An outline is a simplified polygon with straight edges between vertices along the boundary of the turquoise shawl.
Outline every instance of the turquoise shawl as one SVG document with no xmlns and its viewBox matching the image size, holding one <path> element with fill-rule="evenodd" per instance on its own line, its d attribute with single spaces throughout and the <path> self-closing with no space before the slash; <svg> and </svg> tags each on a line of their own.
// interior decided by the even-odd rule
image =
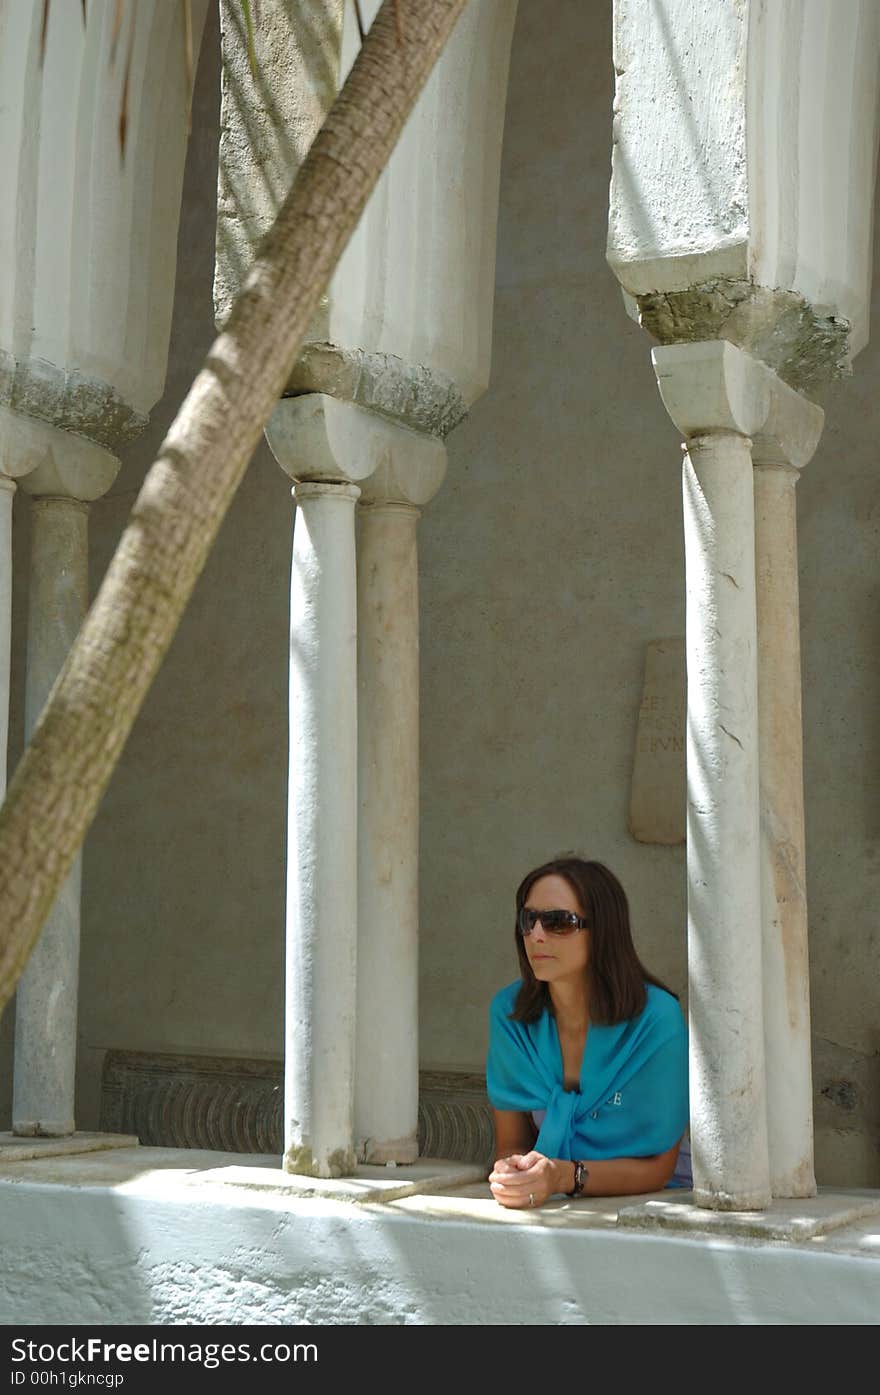
<svg viewBox="0 0 880 1395">
<path fill-rule="evenodd" d="M 528 1024 L 509 1020 L 521 981 L 516 981 L 498 992 L 491 1002 L 487 1082 L 488 1098 L 495 1109 L 527 1112 L 546 1110 L 534 1148 L 548 1157 L 564 1159 L 601 1159 L 652 1156 L 670 1149 L 682 1137 L 688 1120 L 688 1057 L 686 1025 L 677 1000 L 660 988 L 646 983 L 647 1003 L 640 1015 L 612 1026 L 590 1025 L 582 1060 L 579 1091 L 564 1090 L 562 1054 L 554 1016 L 546 1009 L 536 1021 Z"/>
</svg>

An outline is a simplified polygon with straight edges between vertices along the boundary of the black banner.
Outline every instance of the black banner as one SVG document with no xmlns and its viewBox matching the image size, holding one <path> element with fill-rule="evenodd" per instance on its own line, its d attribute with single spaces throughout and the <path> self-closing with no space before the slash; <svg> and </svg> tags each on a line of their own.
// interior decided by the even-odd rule
<svg viewBox="0 0 880 1395">
<path fill-rule="evenodd" d="M 438 1373 L 447 1368 L 458 1384 L 471 1362 L 490 1362 L 496 1374 L 506 1368 L 512 1378 L 539 1378 L 541 1359 L 532 1333 L 518 1326 L 522 1339 L 512 1343 L 493 1326 L 474 1325 L 451 1328 L 425 1325 L 229 1326 L 7 1326 L 0 1337 L 0 1393 L 44 1389 L 62 1392 L 119 1391 L 124 1395 L 149 1392 L 269 1391 L 319 1390 L 348 1376 L 371 1385 L 373 1378 L 384 1384 L 397 1375 L 409 1382 L 418 1369 L 427 1380 L 431 1370 L 421 1365 L 426 1359 L 436 1361 Z M 468 1373 L 476 1378 L 477 1364 Z M 498 1359 L 506 1353 L 510 1364 Z"/>
</svg>

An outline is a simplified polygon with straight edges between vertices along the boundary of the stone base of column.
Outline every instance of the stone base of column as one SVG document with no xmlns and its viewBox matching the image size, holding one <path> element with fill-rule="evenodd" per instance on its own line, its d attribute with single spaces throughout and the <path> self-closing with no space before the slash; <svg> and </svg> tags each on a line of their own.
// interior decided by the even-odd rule
<svg viewBox="0 0 880 1395">
<path fill-rule="evenodd" d="M 11 1135 L 16 1138 L 27 1139 L 56 1139 L 60 1140 L 72 1136 L 75 1132 L 75 1120 L 71 1118 L 57 1121 L 42 1119 L 36 1120 L 14 1120 Z"/>
<path fill-rule="evenodd" d="M 369 1164 L 398 1163 L 406 1166 L 415 1163 L 419 1157 L 417 1136 L 413 1134 L 402 1138 L 380 1141 L 368 1138 L 363 1141 L 360 1151 L 360 1161 Z"/>
<path fill-rule="evenodd" d="M 82 1131 L 63 1137 L 48 1137 L 44 1136 L 24 1137 L 8 1132 L 0 1132 L 0 1163 L 32 1160 L 139 1146 L 139 1139 L 134 1135 Z"/>
<path fill-rule="evenodd" d="M 695 1187 L 692 1194 L 696 1206 L 710 1210 L 728 1213 L 735 1212 L 760 1212 L 766 1209 L 770 1203 L 770 1195 L 768 1189 L 763 1189 L 735 1194 L 720 1192 L 714 1192 Z"/>
<path fill-rule="evenodd" d="M 290 1174 L 326 1179 L 353 1176 L 357 1167 L 357 1159 L 354 1151 L 342 1148 L 332 1151 L 326 1156 L 326 1160 L 317 1161 L 311 1148 L 304 1145 L 295 1145 L 286 1149 L 282 1162 L 283 1171 Z"/>
<path fill-rule="evenodd" d="M 622 1204 L 617 1219 L 618 1227 L 645 1230 L 675 1230 L 763 1240 L 805 1241 L 854 1224 L 867 1217 L 880 1216 L 880 1193 L 858 1195 L 829 1189 L 807 1200 L 774 1200 L 768 1208 L 757 1212 L 743 1208 L 710 1214 L 688 1194 L 674 1201 L 656 1197 L 640 1202 Z"/>
</svg>

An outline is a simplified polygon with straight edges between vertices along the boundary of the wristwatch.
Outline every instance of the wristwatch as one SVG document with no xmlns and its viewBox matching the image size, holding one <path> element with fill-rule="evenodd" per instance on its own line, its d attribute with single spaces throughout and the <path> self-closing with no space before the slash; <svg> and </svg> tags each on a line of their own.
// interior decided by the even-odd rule
<svg viewBox="0 0 880 1395">
<path fill-rule="evenodd" d="M 585 1163 L 581 1161 L 574 1160 L 574 1184 L 573 1188 L 567 1195 L 571 1197 L 577 1197 L 584 1193 L 589 1175 L 588 1169 Z"/>
</svg>

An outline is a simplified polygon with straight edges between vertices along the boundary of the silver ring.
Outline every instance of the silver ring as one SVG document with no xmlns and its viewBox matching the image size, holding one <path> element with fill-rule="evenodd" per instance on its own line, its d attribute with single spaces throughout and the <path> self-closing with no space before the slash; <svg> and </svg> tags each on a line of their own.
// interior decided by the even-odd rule
<svg viewBox="0 0 880 1395">
<path fill-rule="evenodd" d="M 529 1194 L 529 1206 L 532 1207 L 534 1206 L 534 1195 L 531 1191 Z"/>
</svg>

